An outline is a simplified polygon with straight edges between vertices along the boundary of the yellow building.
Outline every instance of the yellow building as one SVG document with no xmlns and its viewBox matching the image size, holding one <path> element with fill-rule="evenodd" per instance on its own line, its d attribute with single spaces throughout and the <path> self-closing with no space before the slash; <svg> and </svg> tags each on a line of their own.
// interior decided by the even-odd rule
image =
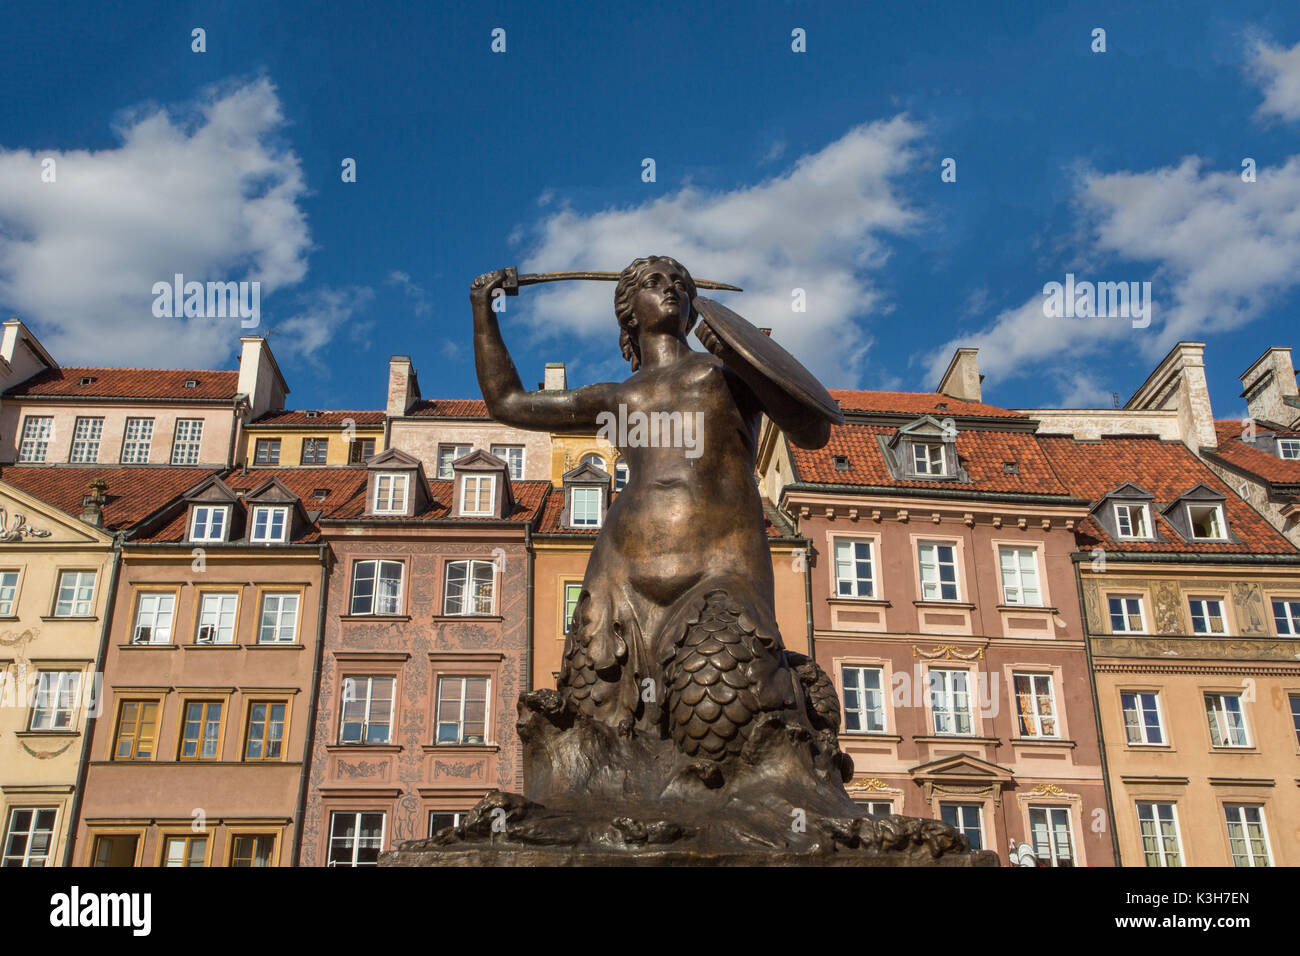
<svg viewBox="0 0 1300 956">
<path fill-rule="evenodd" d="M 267 413 L 244 427 L 241 461 L 253 467 L 263 466 L 274 467 L 346 465 L 362 462 L 385 448 L 384 427 L 385 413 L 381 410 L 291 410 Z"/>
</svg>

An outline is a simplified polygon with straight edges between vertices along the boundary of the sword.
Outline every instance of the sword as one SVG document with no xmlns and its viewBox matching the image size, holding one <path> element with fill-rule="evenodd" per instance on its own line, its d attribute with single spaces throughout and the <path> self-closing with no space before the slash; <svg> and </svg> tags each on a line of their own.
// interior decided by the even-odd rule
<svg viewBox="0 0 1300 956">
<path fill-rule="evenodd" d="M 518 274 L 515 267 L 510 267 L 505 270 L 505 280 L 502 287 L 506 295 L 513 296 L 518 295 L 519 287 L 529 285 L 556 281 L 575 280 L 618 281 L 622 273 L 616 272 L 583 270 L 579 271 L 566 271 L 530 274 Z M 697 289 L 733 291 L 744 291 L 736 286 L 710 280 L 694 279 Z"/>
</svg>

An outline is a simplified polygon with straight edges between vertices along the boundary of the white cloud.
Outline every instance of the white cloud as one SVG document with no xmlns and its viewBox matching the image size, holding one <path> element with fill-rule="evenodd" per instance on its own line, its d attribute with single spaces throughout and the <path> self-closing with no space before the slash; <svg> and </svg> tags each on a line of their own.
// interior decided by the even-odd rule
<svg viewBox="0 0 1300 956">
<path fill-rule="evenodd" d="M 1265 95 L 1264 102 L 1258 107 L 1257 116 L 1262 119 L 1277 117 L 1287 121 L 1300 120 L 1300 42 L 1288 49 L 1274 45 L 1264 38 L 1254 38 L 1251 54 L 1246 70 L 1261 86 Z"/>
<path fill-rule="evenodd" d="M 242 330 L 237 319 L 166 319 L 152 316 L 152 285 L 181 272 L 189 282 L 260 280 L 264 325 L 267 319 L 266 297 L 305 278 L 310 247 L 309 229 L 300 202 L 307 190 L 298 156 L 279 142 L 285 121 L 274 86 L 263 79 L 207 91 L 186 109 L 169 111 L 155 106 L 133 110 L 115 125 L 121 145 L 103 150 L 28 151 L 0 149 L 0 305 L 29 323 L 61 362 L 138 365 L 211 365 L 214 355 L 234 354 Z M 55 159 L 56 182 L 41 183 L 42 159 Z"/>
<path fill-rule="evenodd" d="M 399 288 L 411 304 L 412 310 L 415 315 L 426 315 L 432 312 L 432 305 L 426 290 L 421 286 L 413 281 L 408 273 L 399 270 L 395 270 L 390 273 L 387 282 Z"/>
<path fill-rule="evenodd" d="M 293 315 L 273 324 L 269 341 L 277 356 L 291 356 L 306 360 L 319 370 L 324 367 L 318 356 L 319 352 L 342 331 L 351 324 L 352 340 L 363 343 L 371 323 L 353 322 L 354 315 L 367 307 L 374 298 L 373 290 L 367 287 L 315 289 L 299 298 L 300 309 Z"/>
<path fill-rule="evenodd" d="M 696 276 L 740 285 L 745 294 L 713 293 L 758 325 L 773 328 L 774 337 L 832 386 L 848 386 L 860 381 L 870 338 L 857 323 L 886 305 L 871 276 L 885 264 L 889 253 L 882 236 L 911 230 L 920 220 L 893 181 L 914 162 L 912 145 L 923 130 L 904 115 L 891 120 L 861 125 L 818 152 L 798 159 L 785 173 L 752 186 L 714 193 L 691 186 L 633 206 L 581 215 L 563 206 L 545 218 L 531 235 L 531 250 L 519 271 L 586 269 L 619 270 L 641 255 L 662 254 L 678 258 Z M 517 301 L 534 334 L 543 338 L 579 335 L 617 355 L 618 332 L 612 309 L 613 284 L 572 282 L 525 290 Z M 794 313 L 790 305 L 794 288 L 806 290 L 807 313 Z"/>
</svg>

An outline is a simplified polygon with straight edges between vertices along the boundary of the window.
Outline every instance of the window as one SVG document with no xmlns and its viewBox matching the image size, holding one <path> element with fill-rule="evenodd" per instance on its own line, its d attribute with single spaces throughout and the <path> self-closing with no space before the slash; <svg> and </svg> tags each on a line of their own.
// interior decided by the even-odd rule
<svg viewBox="0 0 1300 956">
<path fill-rule="evenodd" d="M 171 460 L 173 464 L 182 465 L 188 465 L 197 464 L 200 459 L 200 447 L 203 423 L 202 419 L 177 419 L 175 426 Z"/>
<path fill-rule="evenodd" d="M 230 866 L 243 868 L 252 867 L 270 867 L 274 856 L 275 838 L 274 834 L 233 834 Z"/>
<path fill-rule="evenodd" d="M 1036 549 L 1031 548 L 1004 547 L 999 547 L 999 558 L 1004 604 L 1012 605 L 1042 606 Z"/>
<path fill-rule="evenodd" d="M 627 484 L 630 478 L 630 472 L 629 467 L 625 459 L 621 458 L 616 463 L 614 477 L 614 491 L 621 491 Z"/>
<path fill-rule="evenodd" d="M 388 744 L 390 740 L 395 678 L 390 676 L 350 675 L 343 678 L 343 702 L 339 743 L 344 744 Z"/>
<path fill-rule="evenodd" d="M 1109 616 L 1112 633 L 1141 633 L 1145 630 L 1141 598 L 1136 596 L 1109 596 L 1108 601 Z"/>
<path fill-rule="evenodd" d="M 891 801 L 858 801 L 859 805 L 865 810 L 870 817 L 877 818 L 887 817 L 893 814 L 893 805 Z"/>
<path fill-rule="evenodd" d="M 198 627 L 195 639 L 196 643 L 205 644 L 233 644 L 234 639 L 238 593 L 205 593 L 201 595 Z"/>
<path fill-rule="evenodd" d="M 1249 804 L 1225 804 L 1225 813 L 1231 854 L 1234 866 L 1271 866 L 1271 857 L 1269 849 L 1262 806 Z"/>
<path fill-rule="evenodd" d="M 226 506 L 194 506 L 192 513 L 190 540 L 196 542 L 219 542 L 225 540 L 229 519 L 230 508 Z"/>
<path fill-rule="evenodd" d="M 352 615 L 396 615 L 400 613 L 402 592 L 403 564 L 395 561 L 367 560 L 354 563 L 351 604 L 348 612 Z"/>
<path fill-rule="evenodd" d="M 512 480 L 521 480 L 524 476 L 524 446 L 517 446 L 494 445 L 490 447 L 491 454 L 505 461 L 509 467 L 509 475 Z"/>
<path fill-rule="evenodd" d="M 256 506 L 253 510 L 253 530 L 251 538 L 252 542 L 261 542 L 270 543 L 287 541 L 287 534 L 289 508 L 282 506 Z"/>
<path fill-rule="evenodd" d="M 69 461 L 73 463 L 93 463 L 98 461 L 99 449 L 104 419 L 100 417 L 77 417 L 75 421 L 73 439 Z"/>
<path fill-rule="evenodd" d="M 1151 867 L 1182 867 L 1181 844 L 1178 829 L 1175 805 L 1171 803 L 1139 802 L 1137 808 L 1140 834 L 1146 866 Z"/>
<path fill-rule="evenodd" d="M 918 475 L 936 475 L 941 476 L 946 474 L 942 444 L 936 443 L 918 443 L 912 444 L 912 454 L 914 473 Z"/>
<path fill-rule="evenodd" d="M 606 467 L 605 461 L 600 455 L 592 453 L 586 455 L 581 458 L 579 465 L 587 464 L 604 473 L 608 473 Z"/>
<path fill-rule="evenodd" d="M 179 760 L 219 760 L 223 707 L 223 703 L 219 701 L 186 701 L 185 706 Z"/>
<path fill-rule="evenodd" d="M 149 460 L 154 419 L 150 418 L 126 418 L 121 459 L 122 464 L 146 464 Z"/>
<path fill-rule="evenodd" d="M 1223 610 L 1221 599 L 1190 599 L 1190 605 L 1191 619 L 1193 632 L 1197 634 L 1221 634 L 1225 633 Z"/>
<path fill-rule="evenodd" d="M 155 750 L 159 704 L 156 700 L 122 700 L 120 707 L 112 760 L 148 760 L 153 757 Z"/>
<path fill-rule="evenodd" d="M 385 812 L 332 812 L 328 866 L 375 866 L 384 844 Z"/>
<path fill-rule="evenodd" d="M 1157 692 L 1123 692 L 1120 697 L 1127 741 L 1133 745 L 1161 745 L 1165 743 Z"/>
<path fill-rule="evenodd" d="M 571 627 L 582 587 L 581 582 L 571 582 L 564 585 L 564 633 L 567 634 Z"/>
<path fill-rule="evenodd" d="M 53 416 L 28 416 L 24 419 L 19 450 L 19 463 L 33 463 L 46 461 L 48 445 L 53 433 Z"/>
<path fill-rule="evenodd" d="M 1225 538 L 1221 507 L 1216 505 L 1187 505 L 1187 513 L 1192 538 L 1196 540 L 1221 540 Z"/>
<path fill-rule="evenodd" d="M 923 600 L 932 601 L 956 601 L 960 598 L 957 583 L 954 545 L 948 544 L 921 542 L 918 547 Z"/>
<path fill-rule="evenodd" d="M 1300 695 L 1292 694 L 1288 696 L 1293 724 L 1297 739 L 1297 743 L 1300 744 Z"/>
<path fill-rule="evenodd" d="M 440 745 L 484 744 L 486 738 L 485 730 L 489 680 L 485 677 L 440 677 L 438 683 L 438 702 L 436 743 Z"/>
<path fill-rule="evenodd" d="M 883 682 L 883 672 L 881 668 L 846 666 L 842 668 L 844 716 L 846 732 L 861 733 L 885 733 Z"/>
<path fill-rule="evenodd" d="M 375 498 L 372 511 L 377 514 L 404 514 L 407 509 L 407 496 L 409 476 L 405 474 L 380 474 L 375 476 Z"/>
<path fill-rule="evenodd" d="M 466 455 L 472 450 L 472 445 L 439 445 L 437 452 L 437 479 L 450 479 L 454 478 L 453 462 Z"/>
<path fill-rule="evenodd" d="M 1114 510 L 1117 532 L 1120 539 L 1145 539 L 1150 537 L 1149 524 L 1147 508 L 1146 504 L 1115 504 Z"/>
<path fill-rule="evenodd" d="M 175 595 L 171 593 L 141 593 L 138 598 L 135 623 L 131 639 L 131 644 L 170 644 L 174 613 Z"/>
<path fill-rule="evenodd" d="M 281 760 L 286 720 L 287 705 L 280 701 L 255 701 L 250 702 L 246 737 L 244 749 L 244 760 L 249 761 L 268 761 Z"/>
<path fill-rule="evenodd" d="M 834 543 L 835 555 L 836 594 L 840 597 L 857 598 L 875 598 L 873 548 L 871 540 L 836 539 Z"/>
<path fill-rule="evenodd" d="M 327 463 L 328 438 L 304 438 L 302 442 L 300 464 L 305 465 L 323 465 Z"/>
<path fill-rule="evenodd" d="M 60 575 L 55 607 L 54 617 L 88 617 L 92 615 L 95 580 L 95 571 L 65 571 Z"/>
<path fill-rule="evenodd" d="M 1064 807 L 1029 807 L 1030 826 L 1033 846 L 1038 865 L 1048 867 L 1074 867 L 1072 851 L 1069 809 Z"/>
<path fill-rule="evenodd" d="M 13 570 L 11 571 L 0 571 L 0 617 L 9 617 L 15 615 L 19 575 L 19 571 Z"/>
<path fill-rule="evenodd" d="M 161 865 L 165 867 L 203 867 L 206 861 L 207 837 L 198 835 L 186 835 L 182 836 L 169 836 L 165 838 L 164 858 Z"/>
<path fill-rule="evenodd" d="M 969 672 L 964 670 L 930 669 L 929 674 L 930 701 L 933 715 L 934 734 L 943 735 L 969 735 L 974 734 L 969 692 Z"/>
<path fill-rule="evenodd" d="M 1048 674 L 1036 674 L 1016 673 L 1013 677 L 1014 689 L 1020 737 L 1053 738 L 1060 736 L 1055 709 L 1052 676 Z"/>
<path fill-rule="evenodd" d="M 571 502 L 570 524 L 575 527 L 600 527 L 601 521 L 602 489 L 595 487 L 574 487 L 570 490 Z"/>
<path fill-rule="evenodd" d="M 431 837 L 441 830 L 450 827 L 459 826 L 469 813 L 457 811 L 453 812 L 439 811 L 429 811 L 429 823 L 428 836 Z"/>
<path fill-rule="evenodd" d="M 981 816 L 981 805 L 975 804 L 941 803 L 940 808 L 941 820 L 964 834 L 970 842 L 971 850 L 983 850 Z"/>
<path fill-rule="evenodd" d="M 1300 459 L 1300 439 L 1294 438 L 1278 439 L 1277 442 L 1279 457 L 1283 459 Z"/>
<path fill-rule="evenodd" d="M 371 438 L 365 439 L 353 438 L 349 445 L 349 463 L 360 463 L 373 456 L 375 447 L 375 439 Z"/>
<path fill-rule="evenodd" d="M 29 731 L 63 731 L 73 728 L 76 703 L 81 684 L 81 673 L 77 671 L 41 671 L 38 677 L 37 690 L 32 709 Z"/>
<path fill-rule="evenodd" d="M 92 867 L 132 867 L 135 863 L 139 836 L 129 835 L 103 835 L 95 838 L 92 854 Z"/>
<path fill-rule="evenodd" d="M 299 602 L 299 593 L 268 593 L 263 596 L 258 642 L 264 644 L 276 643 L 291 644 L 295 641 Z"/>
<path fill-rule="evenodd" d="M 57 813 L 57 808 L 15 808 L 11 809 L 5 836 L 3 854 L 0 865 L 4 867 L 44 867 L 48 865 Z"/>
<path fill-rule="evenodd" d="M 489 475 L 466 475 L 462 483 L 461 513 L 468 515 L 491 515 L 495 488 L 495 476 Z"/>
<path fill-rule="evenodd" d="M 495 568 L 491 561 L 458 561 L 447 564 L 444 604 L 444 615 L 491 615 L 493 611 L 493 591 Z"/>
<path fill-rule="evenodd" d="M 1245 747 L 1249 746 L 1240 694 L 1210 693 L 1205 695 L 1205 703 L 1213 747 Z"/>
<path fill-rule="evenodd" d="M 1272 608 L 1278 635 L 1300 635 L 1300 599 L 1272 600 Z"/>
<path fill-rule="evenodd" d="M 281 440 L 277 439 L 257 439 L 255 445 L 255 453 L 254 464 L 259 465 L 275 465 L 279 464 Z"/>
</svg>

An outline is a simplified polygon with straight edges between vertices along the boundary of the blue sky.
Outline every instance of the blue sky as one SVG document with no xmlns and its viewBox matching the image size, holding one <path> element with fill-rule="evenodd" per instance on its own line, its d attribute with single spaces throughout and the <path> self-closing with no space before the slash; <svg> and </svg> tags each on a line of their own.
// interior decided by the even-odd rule
<svg viewBox="0 0 1300 956">
<path fill-rule="evenodd" d="M 1295 345 L 1300 260 L 1300 7 L 1267 3 L 760 3 L 726 10 L 700 4 L 323 4 L 282 9 L 266 3 L 12 5 L 0 51 L 0 311 L 25 319 L 64 363 L 231 367 L 241 329 L 237 320 L 155 318 L 151 285 L 178 272 L 198 281 L 260 280 L 262 322 L 300 407 L 382 407 L 389 354 L 412 355 L 426 396 L 475 396 L 467 292 L 472 277 L 493 267 L 621 269 L 635 254 L 676 254 L 695 274 L 745 286 L 724 301 L 773 333 L 831 386 L 929 390 L 957 345 L 980 346 L 986 399 L 1009 407 L 1109 405 L 1111 391 L 1126 399 L 1175 340 L 1206 340 L 1211 392 L 1222 417 L 1243 409 L 1236 377 L 1268 345 Z M 540 381 L 544 361 L 566 360 L 573 384 L 625 376 L 608 284 L 536 287 L 509 301 L 505 329 L 525 383 Z M 1041 287 L 1070 273 L 1095 281 L 1150 281 L 1155 305 L 1148 329 L 1117 318 L 1047 320 Z M 506 53 L 490 51 L 492 28 L 506 29 Z M 940 182 L 943 158 L 956 159 L 957 182 Z M 357 182 L 340 181 L 343 158 L 357 160 Z M 191 52 L 192 28 L 206 30 L 206 53 Z M 56 182 L 41 183 L 42 159 L 56 159 Z M 1242 158 L 1255 159 L 1257 181 L 1241 182 Z M 792 29 L 806 30 L 806 53 L 791 51 Z M 807 312 L 791 311 L 792 289 L 805 289 Z M 1106 30 L 1106 52 L 1091 52 L 1096 27 Z M 642 181 L 644 158 L 654 158 L 656 182 Z"/>
</svg>

